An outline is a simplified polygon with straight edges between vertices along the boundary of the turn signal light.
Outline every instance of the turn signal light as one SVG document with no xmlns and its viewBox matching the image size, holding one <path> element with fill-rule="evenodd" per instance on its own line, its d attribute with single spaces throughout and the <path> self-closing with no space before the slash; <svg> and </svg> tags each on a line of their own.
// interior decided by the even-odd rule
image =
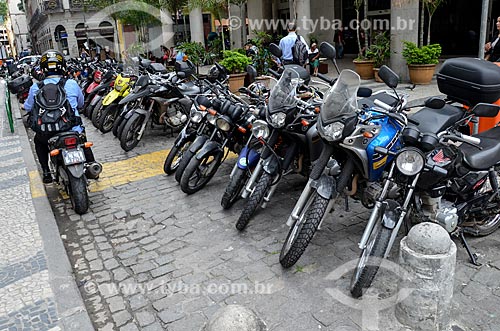
<svg viewBox="0 0 500 331">
<path fill-rule="evenodd" d="M 366 131 L 363 133 L 363 137 L 368 138 L 373 138 L 374 136 L 374 134 L 368 131 Z"/>
<path fill-rule="evenodd" d="M 242 133 L 246 133 L 247 130 L 243 127 L 239 126 L 238 127 L 238 131 L 240 131 Z"/>
<path fill-rule="evenodd" d="M 199 109 L 202 111 L 204 111 L 208 108 L 207 107 L 203 105 L 199 105 Z"/>
<path fill-rule="evenodd" d="M 315 113 L 320 113 L 321 108 L 319 107 L 315 107 Z"/>
<path fill-rule="evenodd" d="M 59 155 L 60 154 L 60 150 L 59 149 L 55 149 L 51 151 L 50 152 L 50 156 L 54 157 L 55 156 Z"/>
<path fill-rule="evenodd" d="M 215 109 L 210 109 L 209 108 L 208 113 L 214 116 L 217 115 L 217 111 L 213 110 Z"/>
<path fill-rule="evenodd" d="M 84 144 L 84 148 L 89 148 L 93 146 L 93 142 L 85 142 Z"/>
<path fill-rule="evenodd" d="M 307 120 L 303 119 L 301 121 L 302 126 L 304 126 L 305 127 L 310 125 L 308 124 L 310 124 Z"/>
</svg>

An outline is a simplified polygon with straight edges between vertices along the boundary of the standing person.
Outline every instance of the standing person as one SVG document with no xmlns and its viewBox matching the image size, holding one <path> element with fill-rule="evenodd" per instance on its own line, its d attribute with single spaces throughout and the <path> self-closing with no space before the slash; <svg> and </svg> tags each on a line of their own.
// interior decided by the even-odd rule
<svg viewBox="0 0 500 331">
<path fill-rule="evenodd" d="M 499 62 L 500 60 L 500 17 L 497 18 L 496 26 L 498 31 L 494 35 L 491 41 L 486 44 L 485 47 L 486 57 L 484 58 L 491 62 Z"/>
<path fill-rule="evenodd" d="M 336 49 L 337 55 L 337 59 L 342 59 L 344 55 L 344 49 L 345 41 L 343 35 L 342 28 L 338 29 L 337 29 L 334 36 L 334 44 Z"/>
<path fill-rule="evenodd" d="M 287 25 L 288 35 L 284 37 L 280 40 L 279 46 L 283 54 L 282 57 L 284 65 L 291 64 L 295 64 L 304 65 L 302 64 L 294 62 L 293 48 L 295 47 L 295 43 L 299 40 L 305 45 L 307 52 L 309 52 L 309 48 L 305 40 L 302 36 L 298 36 L 296 33 L 296 24 L 291 22 Z"/>
<path fill-rule="evenodd" d="M 48 50 L 41 55 L 40 62 L 40 68 L 44 73 L 46 78 L 41 83 L 31 85 L 28 97 L 24 104 L 24 109 L 30 114 L 36 105 L 35 97 L 42 87 L 52 84 L 64 84 L 63 87 L 66 94 L 67 101 L 72 111 L 68 111 L 66 117 L 60 119 L 61 127 L 70 125 L 70 131 L 77 132 L 82 135 L 86 134 L 77 109 L 83 107 L 84 101 L 83 94 L 76 80 L 63 78 L 66 68 L 64 57 L 61 53 L 55 50 Z M 34 139 L 35 148 L 43 173 L 43 182 L 48 183 L 52 182 L 52 178 L 48 164 L 49 158 L 49 151 L 48 140 L 60 132 L 51 131 L 50 133 L 44 133 L 36 132 Z M 95 158 L 90 148 L 84 148 L 85 157 L 88 164 L 95 164 Z M 86 173 L 87 178 L 96 179 L 99 175 L 93 177 L 90 173 Z M 46 125 L 42 123 L 39 125 Z"/>
<path fill-rule="evenodd" d="M 319 60 L 320 54 L 316 43 L 313 43 L 309 52 L 309 62 L 311 69 L 313 75 L 316 76 L 318 75 L 319 65 Z"/>
<path fill-rule="evenodd" d="M 86 59 L 86 58 L 91 56 L 89 54 L 84 47 L 81 48 L 81 52 L 80 56 L 82 59 Z"/>
</svg>

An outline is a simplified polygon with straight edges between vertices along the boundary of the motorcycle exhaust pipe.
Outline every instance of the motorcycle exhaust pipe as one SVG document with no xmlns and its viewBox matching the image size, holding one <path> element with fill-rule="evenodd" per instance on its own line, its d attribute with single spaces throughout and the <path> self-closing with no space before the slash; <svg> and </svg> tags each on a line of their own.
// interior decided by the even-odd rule
<svg viewBox="0 0 500 331">
<path fill-rule="evenodd" d="M 86 170 L 86 174 L 89 179 L 97 179 L 102 171 L 102 166 L 101 164 L 97 162 L 92 162 L 94 163 L 89 164 Z"/>
</svg>

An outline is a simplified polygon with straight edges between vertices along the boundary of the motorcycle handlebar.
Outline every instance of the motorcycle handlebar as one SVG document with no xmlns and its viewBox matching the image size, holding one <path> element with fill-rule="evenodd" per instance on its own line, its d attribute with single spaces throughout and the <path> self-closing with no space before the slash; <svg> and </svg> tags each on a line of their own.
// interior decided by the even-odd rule
<svg viewBox="0 0 500 331">
<path fill-rule="evenodd" d="M 335 81 L 335 79 L 331 79 L 327 76 L 323 74 L 320 73 L 316 76 L 319 78 L 324 81 L 330 85 L 333 85 Z"/>
</svg>

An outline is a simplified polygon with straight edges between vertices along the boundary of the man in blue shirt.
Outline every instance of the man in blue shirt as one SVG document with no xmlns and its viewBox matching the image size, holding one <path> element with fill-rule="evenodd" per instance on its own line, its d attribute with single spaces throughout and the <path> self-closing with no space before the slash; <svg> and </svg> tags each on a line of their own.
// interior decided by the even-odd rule
<svg viewBox="0 0 500 331">
<path fill-rule="evenodd" d="M 288 35 L 284 37 L 280 40 L 279 46 L 282 52 L 283 65 L 293 64 L 293 57 L 292 50 L 294 46 L 297 39 L 296 28 L 296 24 L 291 22 L 287 25 Z M 300 35 L 300 39 L 306 46 L 309 53 L 309 48 L 304 38 Z"/>
<path fill-rule="evenodd" d="M 65 62 L 64 57 L 59 51 L 49 50 L 44 53 L 40 60 L 40 68 L 44 71 L 45 75 L 44 84 L 57 84 L 62 77 L 65 71 Z M 46 134 L 36 133 L 34 138 L 35 148 L 43 173 L 43 183 L 50 183 L 52 179 L 48 165 L 48 155 L 49 153 L 48 140 L 58 133 Z M 64 88 L 68 101 L 74 112 L 76 117 L 80 117 L 78 109 L 84 106 L 84 96 L 77 82 L 69 78 L 65 83 Z M 31 112 L 35 103 L 35 96 L 39 90 L 38 84 L 33 84 L 30 89 L 28 97 L 24 104 L 24 108 L 27 112 Z M 87 164 L 95 163 L 95 158 L 90 148 L 84 148 Z M 80 134 L 84 134 L 84 127 L 81 125 L 76 125 L 71 130 Z M 98 176 L 87 173 L 87 178 L 97 179 Z"/>
</svg>

